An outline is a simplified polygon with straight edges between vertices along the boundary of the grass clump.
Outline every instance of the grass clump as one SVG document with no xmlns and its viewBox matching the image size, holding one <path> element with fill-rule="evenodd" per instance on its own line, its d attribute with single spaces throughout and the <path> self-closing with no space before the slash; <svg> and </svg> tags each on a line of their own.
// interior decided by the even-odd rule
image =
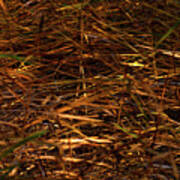
<svg viewBox="0 0 180 180">
<path fill-rule="evenodd" d="M 179 128 L 180 102 L 179 89 L 180 65 L 179 60 L 180 56 L 179 31 L 180 33 L 178 9 L 180 4 L 176 1 L 114 1 L 108 0 L 60 1 L 56 0 L 48 1 L 37 1 L 31 0 L 27 1 L 13 0 L 0 3 L 0 133 L 0 173 L 1 179 L 52 179 L 125 179 L 179 179 Z"/>
</svg>

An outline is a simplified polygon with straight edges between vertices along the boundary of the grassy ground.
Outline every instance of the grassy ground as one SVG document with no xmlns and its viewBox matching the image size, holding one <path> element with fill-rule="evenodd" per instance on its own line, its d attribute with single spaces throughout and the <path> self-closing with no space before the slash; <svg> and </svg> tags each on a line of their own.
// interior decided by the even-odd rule
<svg viewBox="0 0 180 180">
<path fill-rule="evenodd" d="M 179 126 L 180 106 L 180 23 L 180 4 L 176 1 L 165 0 L 153 1 L 137 1 L 125 0 L 121 1 L 107 0 L 86 0 L 82 1 L 74 0 L 69 1 L 65 0 L 31 0 L 27 1 L 14 0 L 10 1 L 0 1 L 0 175 L 0 179 L 46 179 L 111 180 L 132 180 L 167 179 L 172 180 L 179 179 L 180 165 L 180 130 Z"/>
</svg>

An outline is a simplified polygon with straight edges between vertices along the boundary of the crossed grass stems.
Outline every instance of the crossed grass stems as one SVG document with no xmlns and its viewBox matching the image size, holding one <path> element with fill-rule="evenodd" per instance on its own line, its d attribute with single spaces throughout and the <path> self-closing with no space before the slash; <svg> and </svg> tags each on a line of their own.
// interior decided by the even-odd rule
<svg viewBox="0 0 180 180">
<path fill-rule="evenodd" d="M 179 24 L 179 19 L 168 12 L 154 7 L 147 3 L 137 4 L 155 11 L 159 16 L 164 15 L 173 18 L 176 22 L 159 38 L 153 49 L 150 40 L 151 34 L 142 33 L 137 37 L 130 33 L 132 29 L 127 25 L 135 18 L 128 12 L 125 17 L 126 21 L 119 22 L 125 24 L 123 33 L 119 32 L 118 23 L 121 19 L 111 23 L 102 17 L 105 16 L 101 10 L 105 1 L 101 1 L 98 10 L 90 0 L 86 2 L 70 5 L 64 5 L 53 2 L 46 4 L 57 10 L 46 16 L 47 5 L 42 3 L 36 4 L 25 3 L 32 11 L 25 11 L 20 7 L 19 12 L 29 13 L 30 19 L 34 17 L 35 23 L 30 27 L 14 23 L 10 12 L 16 13 L 11 5 L 7 6 L 1 3 L 4 14 L 3 21 L 12 25 L 4 27 L 10 35 L 3 32 L 8 36 L 18 37 L 15 27 L 29 32 L 20 35 L 26 38 L 18 38 L 9 38 L 10 46 L 15 42 L 21 47 L 31 44 L 32 48 L 27 47 L 21 52 L 21 48 L 15 47 L 15 54 L 5 50 L 1 51 L 0 58 L 5 62 L 1 68 L 1 82 L 2 102 L 1 106 L 2 118 L 0 124 L 9 129 L 14 138 L 21 137 L 19 141 L 12 139 L 12 143 L 3 142 L 7 148 L 1 152 L 0 160 L 7 163 L 7 166 L 3 165 L 2 171 L 2 178 L 12 177 L 16 175 L 23 163 L 27 162 L 25 172 L 21 171 L 21 176 L 26 176 L 31 163 L 35 176 L 37 175 L 34 167 L 38 166 L 41 176 L 52 176 L 51 169 L 56 169 L 53 176 L 64 175 L 66 179 L 84 177 L 88 174 L 93 177 L 96 170 L 95 177 L 107 178 L 109 171 L 111 176 L 123 176 L 129 179 L 133 174 L 140 177 L 147 173 L 147 178 L 152 174 L 156 176 L 168 176 L 168 172 L 178 179 L 177 156 L 178 150 L 179 122 L 169 117 L 164 111 L 168 109 L 178 109 L 178 104 L 175 98 L 178 92 L 179 82 L 175 80 L 179 75 L 179 69 L 176 65 L 179 57 L 179 52 L 159 48 L 168 42 L 170 37 L 174 33 L 177 37 L 176 30 Z M 47 19 L 57 17 L 60 12 L 63 22 L 59 30 L 58 22 Z M 157 160 L 162 161 L 162 157 L 167 158 L 170 165 L 165 168 L 165 164 L 158 164 Z M 116 5 L 113 9 L 113 3 L 108 5 L 111 13 L 119 14 Z M 79 22 L 80 32 L 73 27 L 69 27 L 66 22 L 73 25 Z M 91 15 L 86 13 L 82 8 L 88 8 Z M 52 163 L 52 167 L 45 165 L 45 161 Z M 87 34 L 84 25 L 90 26 Z M 167 65 L 174 60 L 174 67 Z M 157 167 L 163 171 L 165 175 L 160 174 Z M 79 171 L 75 168 L 74 164 L 78 164 Z M 56 155 L 50 153 L 55 149 Z M 101 16 L 95 12 L 100 10 Z M 81 163 L 86 167 L 83 171 Z M 26 154 L 27 161 L 22 157 Z M 88 25 L 88 20 L 91 22 L 92 26 Z M 2 41 L 5 47 L 9 45 Z M 29 19 L 24 17 L 27 24 Z M 129 2 L 131 9 L 133 2 Z M 94 49 L 89 50 L 89 45 Z M 60 55 L 62 60 L 57 60 Z M 160 148 L 165 147 L 165 152 Z M 44 11 L 38 11 L 41 7 Z M 49 22 L 49 26 L 43 25 Z M 92 167 L 92 173 L 88 166 Z M 13 110 L 14 116 L 10 115 Z M 168 152 L 169 148 L 174 149 Z M 50 48 L 46 48 L 48 43 Z M 118 49 L 123 49 L 119 53 Z M 76 38 L 77 33 L 80 37 Z M 26 37 L 29 33 L 30 37 Z"/>
</svg>

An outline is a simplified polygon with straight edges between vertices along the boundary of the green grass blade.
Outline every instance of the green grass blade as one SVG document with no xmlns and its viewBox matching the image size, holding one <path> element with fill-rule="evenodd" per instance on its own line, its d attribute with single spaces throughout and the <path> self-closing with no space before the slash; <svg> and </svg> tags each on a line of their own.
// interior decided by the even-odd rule
<svg viewBox="0 0 180 180">
<path fill-rule="evenodd" d="M 57 9 L 57 11 L 62 11 L 76 9 L 80 9 L 89 3 L 87 2 L 83 3 L 79 3 L 71 5 L 65 5 L 62 7 Z"/>
<path fill-rule="evenodd" d="M 6 54 L 0 54 L 0 58 L 8 58 L 15 59 L 19 61 L 24 61 L 26 59 L 24 57 L 16 56 L 18 55 Z"/>
<path fill-rule="evenodd" d="M 18 147 L 25 144 L 26 143 L 33 140 L 34 139 L 38 138 L 46 134 L 47 132 L 47 130 L 42 130 L 44 131 L 39 131 L 35 133 L 30 136 L 27 137 L 20 141 L 16 144 L 12 146 L 8 149 L 3 152 L 0 156 L 0 160 L 5 157 L 9 154 L 11 153 Z"/>
<path fill-rule="evenodd" d="M 139 97 L 134 96 L 136 95 L 131 94 L 132 99 L 134 100 L 138 108 L 145 118 L 146 119 L 143 119 L 144 124 L 145 122 L 146 127 L 148 127 L 148 122 L 147 124 L 148 119 L 148 115 L 146 113 L 143 108 L 143 106 L 138 98 Z"/>
<path fill-rule="evenodd" d="M 177 28 L 180 23 L 180 18 L 169 30 L 165 33 L 157 43 L 155 46 L 155 48 L 158 48 L 159 45 L 175 30 L 175 28 Z"/>
<path fill-rule="evenodd" d="M 114 122 L 115 127 L 116 127 L 121 130 L 125 133 L 128 134 L 128 135 L 133 137 L 134 138 L 138 138 L 138 135 L 134 133 L 128 132 L 130 131 L 120 126 L 119 124 L 115 123 Z"/>
</svg>

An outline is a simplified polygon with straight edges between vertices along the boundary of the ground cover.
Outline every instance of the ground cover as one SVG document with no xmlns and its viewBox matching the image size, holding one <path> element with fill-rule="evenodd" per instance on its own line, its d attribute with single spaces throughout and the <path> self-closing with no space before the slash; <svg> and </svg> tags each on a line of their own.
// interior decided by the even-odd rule
<svg viewBox="0 0 180 180">
<path fill-rule="evenodd" d="M 179 179 L 180 131 L 180 77 L 180 4 L 176 1 L 150 1 L 152 0 L 142 1 L 86 0 L 82 1 L 74 0 L 69 1 L 61 0 L 29 0 L 25 1 L 14 0 L 10 1 L 0 1 L 0 179 L 82 179 L 97 180 L 120 179 L 124 180 L 135 179 Z"/>
</svg>

